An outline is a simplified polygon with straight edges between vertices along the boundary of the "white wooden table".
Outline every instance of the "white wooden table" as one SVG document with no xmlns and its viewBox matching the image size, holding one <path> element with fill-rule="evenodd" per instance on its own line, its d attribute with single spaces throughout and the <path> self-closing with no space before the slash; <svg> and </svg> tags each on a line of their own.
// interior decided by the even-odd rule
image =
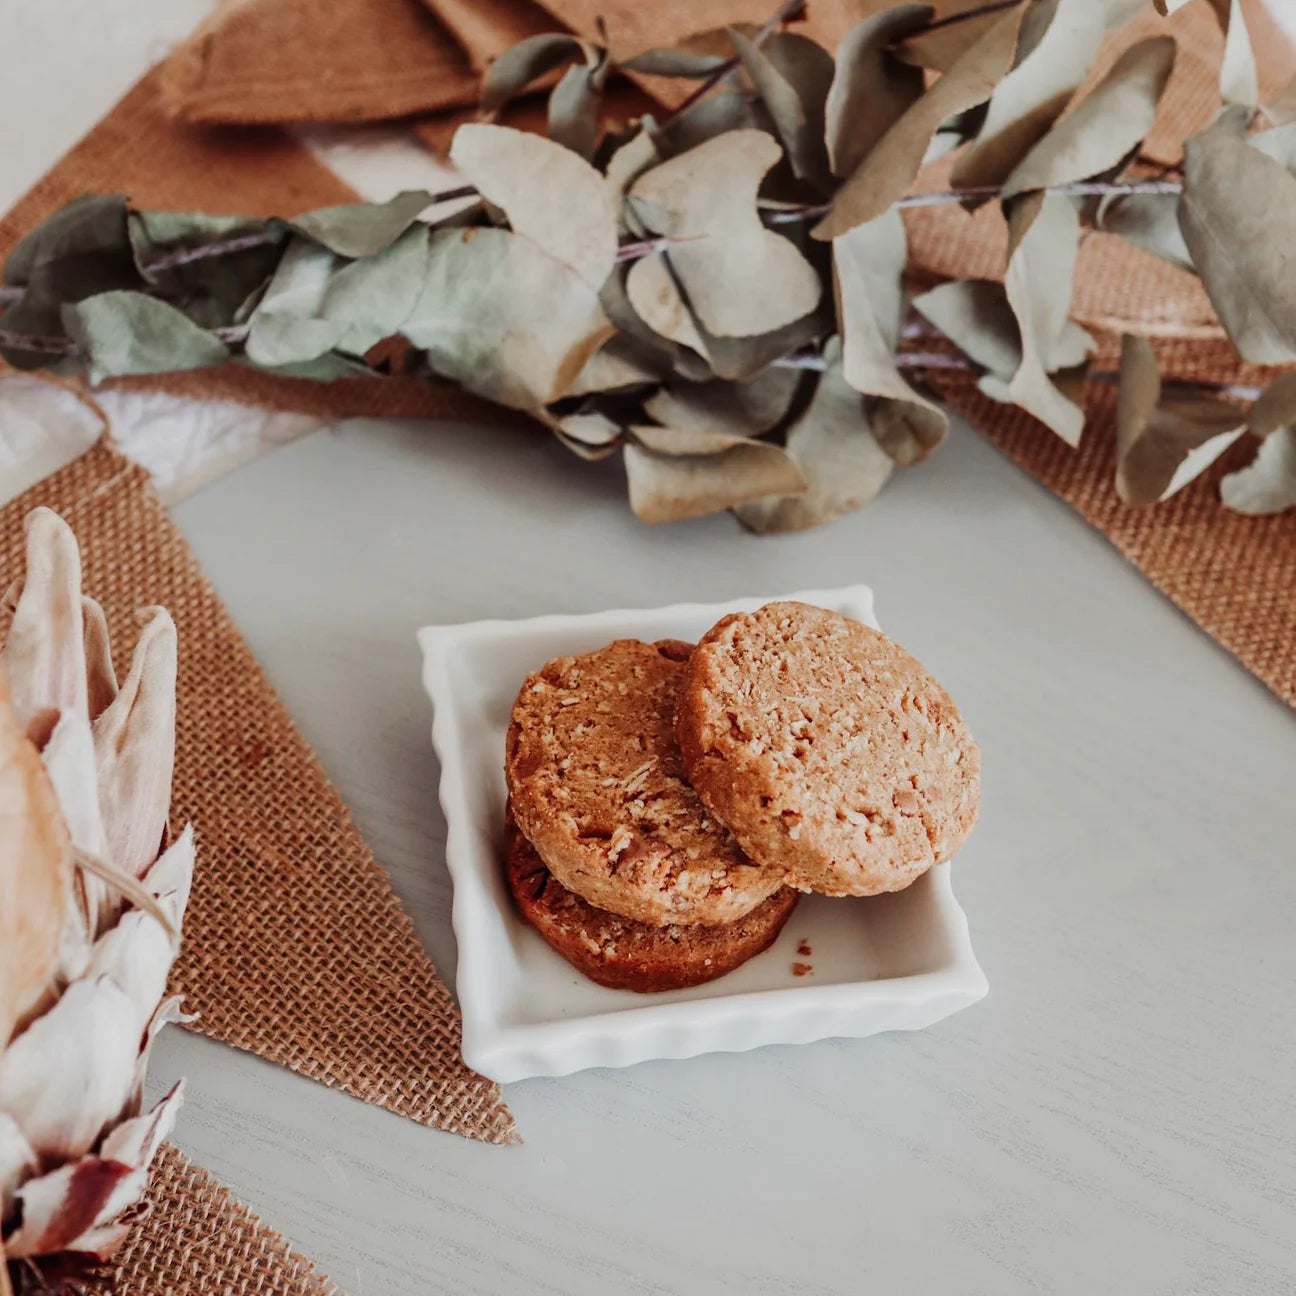
<svg viewBox="0 0 1296 1296">
<path fill-rule="evenodd" d="M 723 517 L 652 530 L 629 514 L 617 465 L 584 466 L 541 436 L 461 427 L 355 422 L 319 433 L 240 470 L 176 508 L 177 520 L 394 881 L 439 967 L 454 981 L 442 815 L 412 632 L 422 622 L 661 603 L 871 581 L 886 628 L 927 662 L 957 697 L 984 750 L 984 816 L 954 875 L 992 991 L 986 1002 L 922 1034 L 779 1048 L 507 1086 L 526 1146 L 501 1150 L 427 1130 L 223 1045 L 171 1029 L 155 1052 L 154 1087 L 186 1074 L 190 1092 L 176 1140 L 354 1296 L 658 1293 L 895 1293 L 1272 1296 L 1296 1289 L 1296 721 L 1056 500 L 966 429 L 926 465 L 903 473 L 871 509 L 809 535 L 760 541 Z M 16 129 L 13 85 L 4 85 L 6 204 L 205 6 L 200 0 L 59 1 L 41 18 L 14 17 L 31 25 L 29 56 L 10 39 L 11 71 L 63 87 L 71 105 Z M 63 37 L 82 54 L 113 22 L 124 26 L 97 47 L 105 68 L 77 82 Z"/>
</svg>

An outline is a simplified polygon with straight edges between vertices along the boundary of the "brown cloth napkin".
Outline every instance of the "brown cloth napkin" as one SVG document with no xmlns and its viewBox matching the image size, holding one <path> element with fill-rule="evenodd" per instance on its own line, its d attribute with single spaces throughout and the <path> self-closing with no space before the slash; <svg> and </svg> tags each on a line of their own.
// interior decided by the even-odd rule
<svg viewBox="0 0 1296 1296">
<path fill-rule="evenodd" d="M 283 1238 L 233 1197 L 217 1180 L 188 1161 L 175 1147 L 163 1147 L 154 1163 L 153 1180 L 148 1196 L 153 1212 L 134 1230 L 114 1261 L 111 1291 L 118 1296 L 294 1296 L 341 1296 L 338 1288 L 316 1272 L 310 1262 L 293 1252 Z"/>
<path fill-rule="evenodd" d="M 237 0 L 223 5 L 166 62 L 162 85 L 167 111 L 185 121 L 213 123 L 351 122 L 386 119 L 475 102 L 480 81 L 459 44 L 420 0 Z"/>
<path fill-rule="evenodd" d="M 113 641 L 123 653 L 135 636 L 134 610 L 154 603 L 169 607 L 178 628 L 177 741 L 172 813 L 175 824 L 193 822 L 198 836 L 198 865 L 173 986 L 200 1017 L 193 1028 L 425 1124 L 495 1143 L 517 1142 L 515 1127 L 495 1085 L 467 1069 L 461 1059 L 459 1014 L 392 890 L 308 745 L 297 730 L 160 501 L 145 470 L 125 458 L 106 440 L 0 509 L 0 585 L 21 573 L 25 516 L 34 507 L 47 504 L 69 521 L 81 543 L 86 586 L 104 605 Z"/>
</svg>

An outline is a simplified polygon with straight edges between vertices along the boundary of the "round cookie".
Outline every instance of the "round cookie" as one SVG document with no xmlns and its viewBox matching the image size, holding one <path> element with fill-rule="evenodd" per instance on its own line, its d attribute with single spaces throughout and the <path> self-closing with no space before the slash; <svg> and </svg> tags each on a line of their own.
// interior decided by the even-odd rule
<svg viewBox="0 0 1296 1296">
<path fill-rule="evenodd" d="M 554 877 L 510 816 L 504 830 L 507 884 L 523 917 L 556 952 L 589 978 L 605 986 L 644 993 L 686 988 L 719 978 L 769 947 L 786 923 L 799 897 L 795 890 L 785 886 L 738 921 L 722 925 L 652 926 L 599 910 L 566 888 Z"/>
<path fill-rule="evenodd" d="M 792 886 L 836 896 L 903 890 L 934 863 L 953 857 L 975 822 L 979 797 L 980 754 L 948 695 L 915 659 L 880 633 L 837 613 L 799 603 L 783 602 L 724 618 L 704 636 L 690 657 L 680 698 L 676 730 L 685 770 L 707 808 L 730 827 L 749 855 L 785 869 Z"/>
<path fill-rule="evenodd" d="M 672 728 L 677 696 L 691 646 L 673 640 L 653 644 L 621 639 L 587 655 L 557 659 L 526 679 L 514 704 L 504 770 L 518 823 L 556 878 L 595 907 L 648 924 L 716 924 L 738 920 L 776 892 L 785 882 L 782 867 L 753 864 L 741 851 L 728 829 L 708 814 L 686 779 Z"/>
</svg>

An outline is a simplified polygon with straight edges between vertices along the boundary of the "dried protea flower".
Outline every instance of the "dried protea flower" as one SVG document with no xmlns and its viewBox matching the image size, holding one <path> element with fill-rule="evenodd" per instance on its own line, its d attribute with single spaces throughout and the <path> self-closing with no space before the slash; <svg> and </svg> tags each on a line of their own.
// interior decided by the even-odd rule
<svg viewBox="0 0 1296 1296">
<path fill-rule="evenodd" d="M 110 1257 L 139 1215 L 152 1159 L 171 1128 L 181 1101 L 182 1082 L 142 1115 L 143 1080 L 151 1043 L 162 1024 L 181 1018 L 179 996 L 163 998 L 193 875 L 194 841 L 189 827 L 171 842 L 168 817 L 174 756 L 176 629 L 164 608 L 148 609 L 127 679 L 117 685 L 102 608 L 82 593 L 79 549 L 68 524 L 48 509 L 37 509 L 27 518 L 27 575 L 8 595 L 14 616 L 0 659 L 0 1236 L 8 1265 L 0 1264 L 0 1292 L 11 1278 L 26 1280 Z"/>
</svg>

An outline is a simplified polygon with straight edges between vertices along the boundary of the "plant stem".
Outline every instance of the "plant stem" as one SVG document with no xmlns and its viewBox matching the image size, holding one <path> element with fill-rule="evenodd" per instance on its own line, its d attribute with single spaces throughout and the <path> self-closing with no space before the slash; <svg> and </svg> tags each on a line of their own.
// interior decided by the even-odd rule
<svg viewBox="0 0 1296 1296">
<path fill-rule="evenodd" d="M 7 330 L 0 330 L 0 347 L 40 354 L 60 356 L 70 356 L 80 353 L 77 345 L 71 338 L 49 337 L 23 334 Z"/>
</svg>

